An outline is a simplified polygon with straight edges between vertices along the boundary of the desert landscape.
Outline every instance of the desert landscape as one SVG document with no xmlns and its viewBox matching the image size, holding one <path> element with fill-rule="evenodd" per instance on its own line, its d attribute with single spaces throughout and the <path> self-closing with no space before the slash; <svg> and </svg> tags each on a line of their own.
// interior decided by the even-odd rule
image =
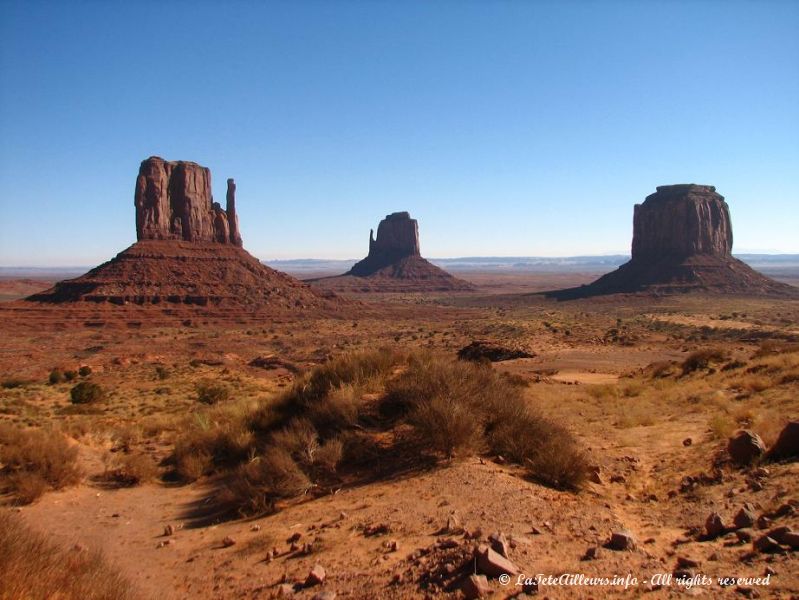
<svg viewBox="0 0 799 600">
<path fill-rule="evenodd" d="M 788 3 L 635 5 L 512 3 L 203 3 L 192 9 L 170 1 L 144 17 L 138 7 L 8 3 L 0 7 L 0 153 L 0 600 L 102 600 L 277 599 L 318 600 L 702 598 L 799 598 L 799 249 L 796 245 L 796 72 L 798 8 Z"/>
</svg>

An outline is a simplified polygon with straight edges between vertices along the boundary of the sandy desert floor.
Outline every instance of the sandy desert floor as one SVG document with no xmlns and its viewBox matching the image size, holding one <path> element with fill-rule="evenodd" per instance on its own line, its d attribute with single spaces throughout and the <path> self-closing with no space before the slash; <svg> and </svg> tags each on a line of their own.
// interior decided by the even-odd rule
<svg viewBox="0 0 799 600">
<path fill-rule="evenodd" d="M 201 311 L 158 312 L 124 307 L 29 309 L 13 303 L 0 308 L 2 339 L 0 346 L 0 423 L 51 430 L 78 449 L 80 483 L 47 492 L 30 504 L 18 505 L 7 495 L 5 511 L 71 552 L 97 550 L 146 598 L 269 598 L 288 591 L 280 584 L 302 584 L 315 564 L 327 571 L 323 585 L 297 588 L 292 597 L 381 598 L 463 597 L 455 583 L 468 566 L 473 546 L 501 531 L 509 542 L 508 556 L 526 576 L 573 574 L 624 580 L 627 585 L 539 585 L 537 595 L 546 598 L 657 597 L 675 596 L 796 598 L 799 593 L 799 555 L 796 551 L 754 552 L 751 540 L 780 525 L 799 529 L 799 462 L 776 462 L 739 469 L 726 460 L 727 439 L 741 427 L 753 430 L 772 445 L 784 424 L 799 417 L 799 301 L 719 297 L 612 297 L 558 303 L 533 292 L 582 283 L 592 274 L 501 276 L 461 273 L 480 287 L 475 293 L 360 295 L 346 316 L 262 317 Z M 572 431 L 599 473 L 577 491 L 561 491 L 537 483 L 502 457 L 482 454 L 442 461 L 365 483 L 320 490 L 284 502 L 273 515 L 218 520 L 202 512 L 216 483 L 211 476 L 186 485 L 169 477 L 169 458 L 188 421 L 207 418 L 208 407 L 198 402 L 198 384 L 221 381 L 231 392 L 228 404 L 267 403 L 291 386 L 298 374 L 344 353 L 381 347 L 427 349 L 450 356 L 469 343 L 486 338 L 535 355 L 492 364 L 522 384 L 527 402 Z M 742 535 L 732 530 L 710 540 L 704 535 L 707 516 L 717 511 L 727 524 L 746 502 L 760 522 Z M 149 480 L 128 487 L 107 477 L 123 456 L 142 456 L 153 466 Z M 97 383 L 108 393 L 102 401 L 84 406 L 70 403 L 70 389 L 82 378 Z M 621 552 L 604 547 L 613 531 L 629 530 L 637 542 L 635 549 Z M 719 352 L 719 361 L 691 370 L 681 369 L 689 355 L 706 348 Z M 491 578 L 494 598 L 526 597 L 514 577 L 507 586 Z M 712 578 L 712 583 L 687 586 L 663 578 L 679 570 Z M 75 370 L 89 366 L 91 373 L 75 380 L 49 384 L 52 369 Z M 738 584 L 721 587 L 716 577 L 768 577 L 768 585 Z"/>
</svg>

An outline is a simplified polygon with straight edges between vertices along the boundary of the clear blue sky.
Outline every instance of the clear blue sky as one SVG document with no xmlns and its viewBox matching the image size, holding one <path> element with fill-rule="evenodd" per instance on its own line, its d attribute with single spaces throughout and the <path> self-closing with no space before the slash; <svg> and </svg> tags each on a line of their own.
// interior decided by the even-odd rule
<svg viewBox="0 0 799 600">
<path fill-rule="evenodd" d="M 0 2 L 0 265 L 90 265 L 109 258 L 135 240 L 133 193 L 139 162 L 150 155 L 195 161 L 212 168 L 215 198 L 223 200 L 225 178 L 235 177 L 245 247 L 260 258 L 358 258 L 366 253 L 369 230 L 387 213 L 405 209 L 420 220 L 422 251 L 425 256 L 605 254 L 629 251 L 633 207 L 658 185 L 691 182 L 715 185 L 731 206 L 737 250 L 799 251 L 799 2 L 623 2 L 315 1 L 230 3 L 218 2 Z"/>
</svg>

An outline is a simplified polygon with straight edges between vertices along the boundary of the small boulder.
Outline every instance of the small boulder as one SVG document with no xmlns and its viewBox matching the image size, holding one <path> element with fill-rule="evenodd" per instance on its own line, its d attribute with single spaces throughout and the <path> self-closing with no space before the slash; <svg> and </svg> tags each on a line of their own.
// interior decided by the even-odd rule
<svg viewBox="0 0 799 600">
<path fill-rule="evenodd" d="M 320 565 L 316 564 L 311 570 L 308 575 L 305 582 L 306 587 L 309 587 L 317 585 L 321 585 L 325 581 L 326 577 L 326 572 L 324 568 Z"/>
<path fill-rule="evenodd" d="M 509 543 L 503 532 L 495 532 L 490 535 L 488 539 L 493 550 L 506 558 L 509 558 Z"/>
<path fill-rule="evenodd" d="M 726 528 L 721 517 L 718 513 L 711 513 L 707 518 L 705 524 L 706 535 L 710 538 L 714 538 L 720 536 L 725 532 Z"/>
<path fill-rule="evenodd" d="M 461 587 L 461 591 L 462 591 L 466 600 L 474 600 L 488 596 L 493 592 L 487 580 L 486 576 L 482 575 L 471 575 L 465 579 Z"/>
<path fill-rule="evenodd" d="M 612 550 L 623 551 L 633 551 L 636 547 L 636 541 L 632 533 L 627 530 L 620 530 L 612 533 L 610 538 L 606 545 L 606 547 Z"/>
<path fill-rule="evenodd" d="M 225 549 L 226 548 L 230 547 L 236 544 L 236 540 L 230 536 L 225 536 L 222 541 L 222 545 Z"/>
<path fill-rule="evenodd" d="M 781 544 L 785 542 L 785 536 L 794 532 L 790 526 L 781 526 L 772 529 L 768 531 L 766 535 Z"/>
<path fill-rule="evenodd" d="M 295 596 L 295 591 L 293 585 L 287 583 L 283 583 L 278 586 L 275 594 L 277 598 L 287 598 Z"/>
<path fill-rule="evenodd" d="M 164 530 L 163 535 L 167 537 L 172 536 L 174 533 L 174 526 L 170 524 L 167 524 L 164 528 Z"/>
<path fill-rule="evenodd" d="M 729 440 L 727 450 L 733 462 L 740 465 L 747 465 L 760 458 L 765 454 L 766 450 L 765 446 L 760 436 L 755 433 L 748 430 L 741 430 Z"/>
<path fill-rule="evenodd" d="M 481 573 L 493 577 L 498 577 L 504 574 L 513 575 L 517 575 L 521 573 L 519 569 L 513 562 L 496 552 L 486 545 L 480 545 L 475 551 L 475 555 L 477 566 L 477 570 Z"/>
<path fill-rule="evenodd" d="M 584 554 L 581 558 L 581 560 L 586 561 L 595 560 L 599 558 L 600 552 L 599 548 L 595 546 L 591 546 L 586 550 Z"/>
<path fill-rule="evenodd" d="M 735 533 L 738 539 L 742 543 L 747 543 L 751 542 L 754 536 L 753 530 L 748 528 L 737 529 Z"/>
<path fill-rule="evenodd" d="M 778 439 L 769 451 L 767 457 L 771 460 L 782 460 L 795 458 L 799 458 L 799 421 L 792 421 L 785 426 L 779 435 Z"/>
<path fill-rule="evenodd" d="M 753 505 L 746 503 L 735 516 L 733 522 L 737 529 L 752 527 L 756 521 L 756 517 Z"/>
<path fill-rule="evenodd" d="M 765 534 L 753 542 L 753 547 L 755 551 L 766 553 L 772 553 L 781 551 L 781 547 L 777 541 Z"/>
<path fill-rule="evenodd" d="M 785 544 L 795 550 L 799 550 L 799 533 L 791 531 L 792 532 L 787 532 L 783 535 L 781 543 Z"/>
</svg>

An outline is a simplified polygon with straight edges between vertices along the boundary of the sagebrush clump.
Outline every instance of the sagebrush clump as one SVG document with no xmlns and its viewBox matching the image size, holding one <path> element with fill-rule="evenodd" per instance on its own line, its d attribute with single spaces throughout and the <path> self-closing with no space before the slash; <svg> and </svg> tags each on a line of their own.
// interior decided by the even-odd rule
<svg viewBox="0 0 799 600">
<path fill-rule="evenodd" d="M 188 482 L 208 474 L 224 478 L 217 498 L 231 511 L 246 515 L 272 511 L 280 500 L 376 476 L 378 469 L 390 469 L 392 464 L 421 463 L 437 457 L 448 460 L 475 454 L 500 455 L 524 467 L 531 478 L 559 488 L 578 489 L 588 473 L 588 461 L 568 430 L 544 417 L 529 405 L 522 386 L 498 374 L 490 365 L 478 365 L 424 352 L 410 354 L 388 350 L 343 355 L 300 377 L 290 389 L 273 401 L 252 405 L 237 403 L 196 414 L 187 424 L 187 432 L 177 440 L 172 458 L 177 476 Z"/>
<path fill-rule="evenodd" d="M 22 429 L 6 424 L 0 424 L 0 493 L 9 495 L 14 504 L 29 504 L 51 489 L 58 489 L 80 482 L 81 472 L 77 463 L 78 451 L 76 446 L 70 444 L 60 432 L 54 430 Z"/>
</svg>

